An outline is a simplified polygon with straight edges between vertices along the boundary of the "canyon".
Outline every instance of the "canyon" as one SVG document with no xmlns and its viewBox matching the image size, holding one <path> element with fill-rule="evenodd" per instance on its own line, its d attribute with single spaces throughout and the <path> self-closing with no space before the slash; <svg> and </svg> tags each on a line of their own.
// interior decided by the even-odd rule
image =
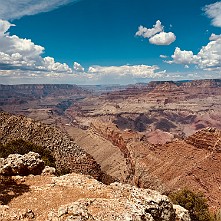
<svg viewBox="0 0 221 221">
<path fill-rule="evenodd" d="M 118 86 L 108 87 L 97 87 L 66 85 L 21 85 L 13 86 L 1 85 L 0 90 L 1 110 L 17 115 L 17 120 L 12 121 L 12 125 L 24 120 L 23 115 L 32 119 L 41 126 L 42 133 L 56 134 L 54 137 L 59 137 L 58 142 L 52 137 L 53 142 L 57 142 L 54 146 L 46 142 L 44 147 L 53 150 L 59 148 L 60 137 L 68 142 L 66 147 L 71 146 L 70 150 L 62 149 L 62 155 L 57 155 L 58 165 L 70 162 L 70 155 L 77 159 L 80 155 L 72 152 L 78 146 L 85 157 L 80 157 L 80 164 L 87 166 L 81 170 L 77 167 L 78 163 L 66 166 L 73 168 L 72 172 L 82 172 L 109 183 L 115 180 L 142 188 L 150 188 L 166 194 L 172 191 L 186 187 L 194 191 L 204 193 L 212 210 L 220 209 L 221 199 L 220 191 L 221 185 L 220 163 L 221 117 L 220 109 L 221 105 L 221 79 L 213 80 L 201 80 L 174 82 L 170 81 L 162 82 L 151 82 L 147 84 L 138 84 L 122 87 Z M 14 138 L 26 137 L 43 145 L 44 139 L 35 133 L 30 137 L 22 134 L 28 134 L 34 131 L 33 126 L 29 127 L 25 123 L 18 127 L 11 126 L 7 129 L 2 130 L 3 135 L 1 139 L 3 143 L 7 133 L 12 134 Z M 6 114 L 7 118 L 2 124 L 8 124 L 13 117 Z M 14 132 L 23 130 L 27 128 L 25 133 Z M 44 127 L 57 128 L 44 130 Z M 88 168 L 95 172 L 90 174 Z"/>
</svg>

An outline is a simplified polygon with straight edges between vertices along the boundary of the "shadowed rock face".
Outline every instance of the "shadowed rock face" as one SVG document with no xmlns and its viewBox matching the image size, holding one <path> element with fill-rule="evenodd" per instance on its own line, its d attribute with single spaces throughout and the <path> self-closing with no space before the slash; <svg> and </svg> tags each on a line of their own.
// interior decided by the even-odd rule
<svg viewBox="0 0 221 221">
<path fill-rule="evenodd" d="M 21 116 L 17 116 L 4 113 L 0 113 L 0 142 L 6 143 L 12 140 L 18 139 L 22 139 L 26 141 L 30 141 L 37 145 L 44 147 L 51 150 L 56 160 L 56 166 L 58 170 L 72 171 L 91 175 L 97 179 L 101 179 L 102 173 L 99 166 L 93 158 L 73 142 L 68 136 L 57 129 L 32 120 Z"/>
<path fill-rule="evenodd" d="M 112 122 L 117 125 L 118 128 L 122 130 L 129 129 L 140 132 L 144 132 L 146 129 L 147 125 L 148 125 L 154 122 L 154 120 L 153 119 L 149 119 L 146 115 L 142 114 L 138 115 L 140 116 L 135 117 L 135 119 L 131 118 L 128 118 L 120 115 L 116 116 L 116 119 Z"/>
</svg>

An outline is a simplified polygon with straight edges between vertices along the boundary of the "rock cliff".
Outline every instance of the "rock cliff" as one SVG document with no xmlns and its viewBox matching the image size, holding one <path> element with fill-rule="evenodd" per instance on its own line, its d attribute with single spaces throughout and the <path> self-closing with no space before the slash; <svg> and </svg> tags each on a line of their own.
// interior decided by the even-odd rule
<svg viewBox="0 0 221 221">
<path fill-rule="evenodd" d="M 221 152 L 221 131 L 215 128 L 207 128 L 200 130 L 195 133 L 187 138 L 186 141 L 187 143 L 192 145 L 198 148 L 202 149 L 203 148 L 212 151 Z"/>
<path fill-rule="evenodd" d="M 137 84 L 128 86 L 126 89 L 119 91 L 115 91 L 107 94 L 107 98 L 110 100 L 115 100 L 121 98 L 127 99 L 141 96 L 141 98 L 146 95 L 153 100 L 157 100 L 162 101 L 166 99 L 170 102 L 178 100 L 182 100 L 199 97 L 203 98 L 210 95 L 221 95 L 221 79 L 206 79 L 202 80 L 195 80 L 184 82 L 186 81 L 153 81 L 147 84 Z"/>
<path fill-rule="evenodd" d="M 11 85 L 1 85 L 0 83 L 0 98 L 6 98 L 10 97 L 14 95 L 21 98 L 24 96 L 27 98 L 36 98 L 44 96 L 51 94 L 57 94 L 57 95 L 74 93 L 77 94 L 85 92 L 83 93 L 89 93 L 83 89 L 75 85 L 61 84 L 31 84 Z"/>
<path fill-rule="evenodd" d="M 56 160 L 56 168 L 61 171 L 69 171 L 91 175 L 97 179 L 101 180 L 104 175 L 101 170 L 100 167 L 93 158 L 72 141 L 68 136 L 56 128 L 48 126 L 39 122 L 36 122 L 28 118 L 22 116 L 18 116 L 7 114 L 2 112 L 0 115 L 0 141 L 4 144 L 9 141 L 21 138 L 26 141 L 30 141 L 38 145 L 48 149 L 52 152 Z"/>
<path fill-rule="evenodd" d="M 161 192 L 174 191 L 174 190 L 187 187 L 195 192 L 202 192 L 207 197 L 209 205 L 212 209 L 219 209 L 221 204 L 220 186 L 221 172 L 220 174 L 221 167 L 220 163 L 221 157 L 221 131 L 214 128 L 207 128 L 200 130 L 183 140 L 175 139 L 164 144 L 150 144 L 144 135 L 140 135 L 130 130 L 120 130 L 109 123 L 103 123 L 93 120 L 93 127 L 97 132 L 117 146 L 127 160 L 126 161 L 128 176 L 124 181 L 139 187 L 154 189 Z M 160 139 L 158 135 L 156 139 Z"/>
</svg>

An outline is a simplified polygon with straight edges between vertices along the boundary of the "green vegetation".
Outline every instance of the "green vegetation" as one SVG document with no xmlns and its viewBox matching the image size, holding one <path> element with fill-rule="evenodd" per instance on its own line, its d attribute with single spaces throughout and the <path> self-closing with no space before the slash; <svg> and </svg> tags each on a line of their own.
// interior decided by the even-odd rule
<svg viewBox="0 0 221 221">
<path fill-rule="evenodd" d="M 56 171 L 56 175 L 61 176 L 67 174 L 68 174 L 72 171 L 68 168 L 63 168 L 61 169 Z"/>
<path fill-rule="evenodd" d="M 187 189 L 185 189 L 169 194 L 170 199 L 172 200 L 174 204 L 178 204 L 188 210 L 192 221 L 211 221 L 212 219 L 212 217 L 209 211 L 209 208 L 206 200 L 202 193 L 195 193 Z"/>
<path fill-rule="evenodd" d="M 30 142 L 25 141 L 22 139 L 19 139 L 8 142 L 6 145 L 4 145 L 0 143 L 0 157 L 2 158 L 6 158 L 8 155 L 13 154 L 25 154 L 31 151 L 34 152 L 39 153 L 42 159 L 43 160 L 44 160 L 46 166 L 56 167 L 55 166 L 55 160 L 50 151 L 40 146 L 38 146 Z"/>
</svg>

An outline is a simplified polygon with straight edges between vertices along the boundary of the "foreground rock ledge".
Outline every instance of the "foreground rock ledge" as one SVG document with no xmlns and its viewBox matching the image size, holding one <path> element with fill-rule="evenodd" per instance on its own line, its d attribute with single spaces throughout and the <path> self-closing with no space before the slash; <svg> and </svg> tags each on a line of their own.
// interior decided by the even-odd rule
<svg viewBox="0 0 221 221">
<path fill-rule="evenodd" d="M 127 184 L 115 183 L 109 185 L 105 185 L 88 176 L 73 173 L 59 177 L 47 176 L 33 176 L 23 177 L 23 183 L 29 184 L 30 191 L 13 199 L 7 206 L 0 206 L 0 220 L 4 221 L 9 220 L 22 220 L 53 221 L 68 221 L 75 220 L 81 221 L 85 220 L 110 221 L 114 220 L 121 221 L 143 221 L 148 220 L 175 221 L 176 217 L 174 206 L 167 196 L 162 195 L 155 191 L 147 189 L 140 189 Z M 189 216 L 185 217 L 184 221 L 190 221 Z M 24 210 L 21 216 L 21 210 Z"/>
</svg>

